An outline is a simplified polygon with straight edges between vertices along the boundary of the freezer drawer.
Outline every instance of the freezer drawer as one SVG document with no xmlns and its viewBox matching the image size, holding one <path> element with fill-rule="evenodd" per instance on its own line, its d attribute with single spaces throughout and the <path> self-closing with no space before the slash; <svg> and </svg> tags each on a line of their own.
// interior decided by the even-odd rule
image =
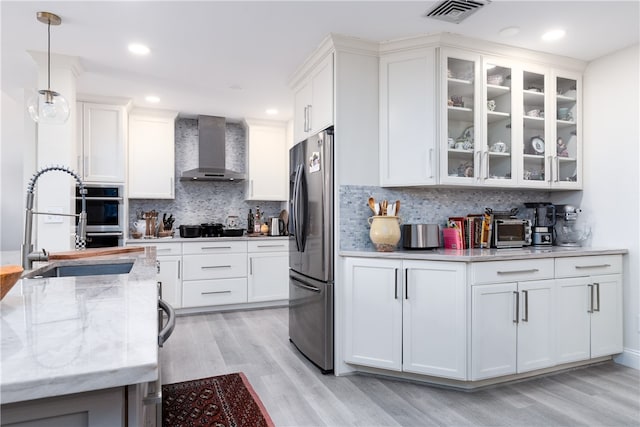
<svg viewBox="0 0 640 427">
<path fill-rule="evenodd" d="M 333 370 L 333 290 L 333 283 L 321 282 L 290 272 L 289 283 L 289 336 L 294 345 L 310 360 L 315 364 L 325 373 Z"/>
</svg>

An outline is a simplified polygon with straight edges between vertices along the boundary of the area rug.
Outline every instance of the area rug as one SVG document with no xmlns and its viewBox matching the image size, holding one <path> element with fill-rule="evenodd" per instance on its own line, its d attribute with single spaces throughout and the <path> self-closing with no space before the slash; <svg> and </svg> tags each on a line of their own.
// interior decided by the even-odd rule
<svg viewBox="0 0 640 427">
<path fill-rule="evenodd" d="M 275 427 L 265 408 L 244 374 L 242 372 L 165 385 L 162 388 L 163 397 L 162 406 L 162 427 L 212 426 L 219 427 L 259 427 Z"/>
</svg>

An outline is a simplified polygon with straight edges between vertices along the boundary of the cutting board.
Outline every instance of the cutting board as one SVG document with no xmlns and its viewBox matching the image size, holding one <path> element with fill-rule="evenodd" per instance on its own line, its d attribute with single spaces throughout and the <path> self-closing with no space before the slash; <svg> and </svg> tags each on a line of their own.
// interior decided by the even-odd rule
<svg viewBox="0 0 640 427">
<path fill-rule="evenodd" d="M 85 249 L 85 250 L 50 253 L 48 259 L 50 260 L 78 259 L 90 257 L 94 257 L 108 255 L 113 255 L 136 252 L 140 252 L 144 251 L 145 247 L 128 246 L 126 247 L 117 247 L 95 248 Z"/>
</svg>

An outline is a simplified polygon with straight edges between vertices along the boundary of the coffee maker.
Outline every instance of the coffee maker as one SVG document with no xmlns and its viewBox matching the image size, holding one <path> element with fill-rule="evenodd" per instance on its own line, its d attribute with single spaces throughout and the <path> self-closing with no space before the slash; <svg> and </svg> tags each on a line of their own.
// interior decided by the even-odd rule
<svg viewBox="0 0 640 427">
<path fill-rule="evenodd" d="M 525 203 L 526 208 L 533 210 L 532 246 L 549 246 L 553 245 L 554 239 L 554 227 L 556 224 L 556 206 L 547 202 L 533 202 L 529 203 Z"/>
</svg>

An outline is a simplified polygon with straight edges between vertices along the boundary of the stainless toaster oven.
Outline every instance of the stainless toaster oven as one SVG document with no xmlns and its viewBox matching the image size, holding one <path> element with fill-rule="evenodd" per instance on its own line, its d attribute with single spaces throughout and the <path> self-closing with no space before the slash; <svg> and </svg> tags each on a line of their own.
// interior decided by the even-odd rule
<svg viewBox="0 0 640 427">
<path fill-rule="evenodd" d="M 518 219 L 512 218 L 510 219 L 498 219 L 494 220 L 492 234 L 492 246 L 496 248 L 514 248 L 528 246 L 532 244 L 532 228 L 530 220 L 524 219 Z"/>
</svg>

